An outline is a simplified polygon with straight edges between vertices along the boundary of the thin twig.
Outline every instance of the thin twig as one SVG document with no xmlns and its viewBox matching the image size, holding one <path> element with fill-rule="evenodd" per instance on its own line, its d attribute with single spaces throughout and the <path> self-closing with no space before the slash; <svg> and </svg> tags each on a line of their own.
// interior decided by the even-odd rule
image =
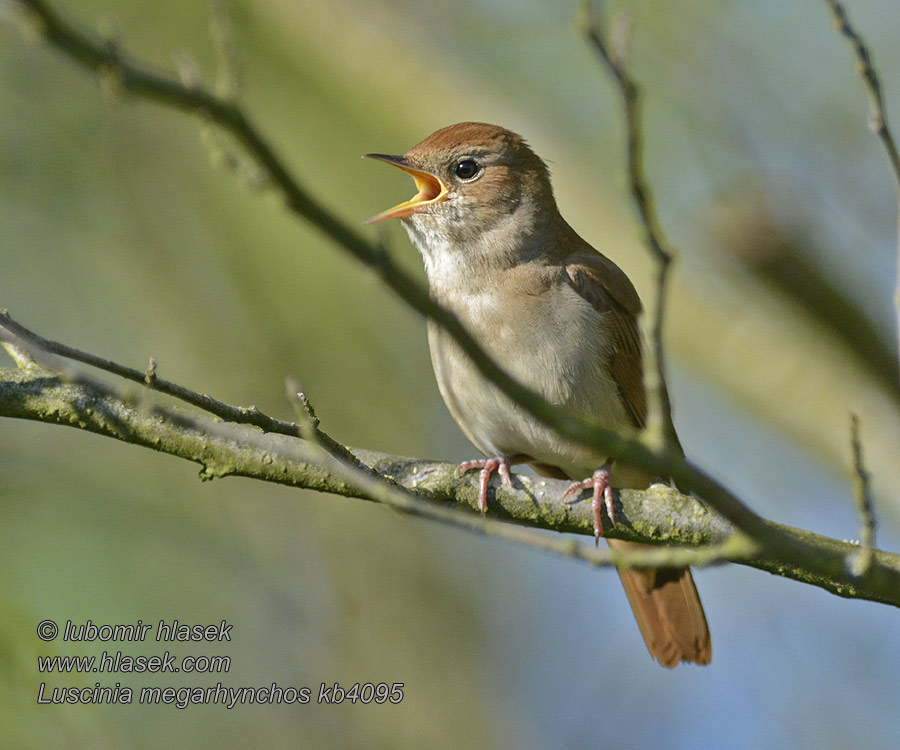
<svg viewBox="0 0 900 750">
<path fill-rule="evenodd" d="M 237 104 L 240 96 L 242 80 L 242 69 L 237 46 L 234 39 L 233 30 L 225 0 L 207 0 L 210 13 L 210 33 L 217 56 L 217 61 L 213 89 L 223 100 Z M 201 136 L 209 151 L 214 164 L 232 172 L 245 187 L 254 191 L 262 191 L 272 187 L 272 182 L 268 174 L 261 170 L 255 161 L 249 160 L 235 149 L 226 132 L 213 121 L 204 120 L 201 125 Z"/>
<path fill-rule="evenodd" d="M 50 354 L 66 358 L 104 371 L 133 382 L 139 383 L 154 391 L 173 397 L 210 413 L 226 421 L 255 426 L 265 431 L 295 437 L 300 435 L 299 425 L 270 417 L 255 407 L 235 407 L 203 394 L 197 393 L 175 383 L 158 377 L 156 360 L 151 358 L 147 371 L 141 371 L 42 337 L 12 319 L 6 309 L 0 309 L 0 327 L 12 334 L 35 355 L 35 349 Z M 343 446 L 326 434 L 319 430 L 319 440 L 334 450 L 339 450 Z"/>
<path fill-rule="evenodd" d="M 895 302 L 898 342 L 898 358 L 900 358 L 900 152 L 887 121 L 887 115 L 880 81 L 869 51 L 861 36 L 851 25 L 843 5 L 837 0 L 825 0 L 833 16 L 836 29 L 850 41 L 856 60 L 858 71 L 863 80 L 869 103 L 869 117 L 870 127 L 882 143 L 893 171 L 898 204 L 897 209 L 898 232 L 897 243 L 897 280 L 895 290 Z"/>
<path fill-rule="evenodd" d="M 288 399 L 294 409 L 300 430 L 300 437 L 309 440 L 315 440 L 320 421 L 309 399 L 300 388 L 299 382 L 294 378 L 290 377 L 285 380 L 285 387 Z"/>
<path fill-rule="evenodd" d="M 851 445 L 853 461 L 853 486 L 854 496 L 861 519 L 860 544 L 861 548 L 851 567 L 854 574 L 861 575 L 868 570 L 872 562 L 876 539 L 876 533 L 877 523 L 874 511 L 874 501 L 871 495 L 869 485 L 869 475 L 863 460 L 862 446 L 859 430 L 859 417 L 854 413 L 851 417 Z"/>
<path fill-rule="evenodd" d="M 862 38 L 851 25 L 845 10 L 839 0 L 825 0 L 832 12 L 837 30 L 850 41 L 857 61 L 857 69 L 863 80 L 869 100 L 870 112 L 870 127 L 882 142 L 894 173 L 898 189 L 900 189 L 900 152 L 888 125 L 885 105 L 880 80 L 872 62 L 870 53 Z"/>
<path fill-rule="evenodd" d="M 655 262 L 656 272 L 655 294 L 650 327 L 652 345 L 645 358 L 644 381 L 648 396 L 648 410 L 647 431 L 651 439 L 658 440 L 665 446 L 679 446 L 671 415 L 671 405 L 666 387 L 663 339 L 663 328 L 670 268 L 675 254 L 665 238 L 655 208 L 653 196 L 643 165 L 643 136 L 640 89 L 627 70 L 626 64 L 628 29 L 625 15 L 619 15 L 611 28 L 604 30 L 595 14 L 592 0 L 584 0 L 582 11 L 583 30 L 588 40 L 614 81 L 621 99 L 625 118 L 626 134 L 626 154 L 629 189 L 643 229 L 645 244 Z"/>
</svg>

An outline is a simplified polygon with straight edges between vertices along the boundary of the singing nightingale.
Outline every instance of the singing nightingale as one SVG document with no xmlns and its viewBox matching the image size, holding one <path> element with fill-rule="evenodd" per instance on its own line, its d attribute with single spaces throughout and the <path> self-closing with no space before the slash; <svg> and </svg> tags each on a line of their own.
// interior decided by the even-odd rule
<svg viewBox="0 0 900 750">
<path fill-rule="evenodd" d="M 547 167 L 519 135 L 491 124 L 467 122 L 438 130 L 403 155 L 367 154 L 411 174 L 418 190 L 414 197 L 370 219 L 370 223 L 398 217 L 423 258 L 431 296 L 454 314 L 498 365 L 548 400 L 620 433 L 635 433 L 643 427 L 647 411 L 641 361 L 641 341 L 637 321 L 642 306 L 633 285 L 621 269 L 581 238 L 559 214 Z M 482 469 L 478 504 L 485 511 L 489 480 L 495 471 L 509 484 L 511 464 L 529 463 L 540 475 L 577 480 L 569 490 L 592 489 L 596 535 L 603 534 L 601 502 L 614 523 L 611 486 L 644 489 L 654 478 L 619 463 L 609 464 L 603 452 L 566 441 L 514 403 L 482 375 L 443 328 L 428 321 L 428 337 L 433 366 L 442 397 L 463 433 L 487 459 L 462 463 L 460 470 Z M 707 664 L 711 657 L 711 642 L 705 615 L 689 568 L 618 572 L 650 654 L 668 668 L 684 661 Z M 640 546 L 610 538 L 615 548 Z"/>
</svg>

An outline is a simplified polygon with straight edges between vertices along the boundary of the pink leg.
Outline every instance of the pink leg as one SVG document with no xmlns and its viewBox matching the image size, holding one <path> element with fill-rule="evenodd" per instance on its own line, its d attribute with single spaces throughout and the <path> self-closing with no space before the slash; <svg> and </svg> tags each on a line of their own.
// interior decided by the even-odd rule
<svg viewBox="0 0 900 750">
<path fill-rule="evenodd" d="M 505 486 L 511 487 L 512 485 L 510 469 L 511 465 L 509 457 L 503 456 L 492 458 L 467 461 L 460 464 L 456 470 L 456 474 L 463 474 L 474 469 L 481 469 L 478 501 L 478 505 L 483 516 L 486 512 L 487 508 L 487 491 L 491 475 L 495 472 L 499 474 Z"/>
<path fill-rule="evenodd" d="M 604 534 L 601 510 L 604 504 L 611 523 L 615 527 L 615 510 L 610 479 L 610 464 L 606 464 L 595 471 L 591 477 L 582 481 L 573 483 L 565 492 L 563 500 L 574 492 L 580 492 L 586 489 L 593 489 L 592 506 L 594 522 L 595 543 L 599 545 L 599 540 Z"/>
</svg>

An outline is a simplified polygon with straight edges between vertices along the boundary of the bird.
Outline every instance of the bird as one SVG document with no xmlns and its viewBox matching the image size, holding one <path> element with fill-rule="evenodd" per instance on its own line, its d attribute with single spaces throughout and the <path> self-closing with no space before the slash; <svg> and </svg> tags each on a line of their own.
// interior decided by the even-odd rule
<svg viewBox="0 0 900 750">
<path fill-rule="evenodd" d="M 631 281 L 617 265 L 581 238 L 559 213 L 547 165 L 520 135 L 501 127 L 481 122 L 463 122 L 436 131 L 402 155 L 366 154 L 367 158 L 385 162 L 411 175 L 418 191 L 412 198 L 372 217 L 366 224 L 398 218 L 423 259 L 431 297 L 454 314 L 485 352 L 510 375 L 549 401 L 619 433 L 634 436 L 646 425 L 647 405 L 641 360 L 640 299 Z M 512 465 L 526 463 L 542 476 L 574 480 L 566 494 L 591 488 L 596 539 L 604 534 L 601 506 L 615 523 L 611 487 L 646 489 L 655 478 L 619 462 L 611 462 L 601 451 L 568 441 L 520 407 L 482 376 L 453 338 L 431 319 L 426 325 L 432 364 L 443 401 L 466 437 L 485 458 L 461 463 L 460 473 L 480 468 L 479 507 L 486 512 L 489 481 L 495 472 L 510 485 Z M 711 639 L 705 614 L 689 567 L 618 571 L 649 653 L 662 665 L 671 668 L 684 661 L 707 665 L 711 659 Z M 641 547 L 625 540 L 606 539 L 615 549 Z"/>
</svg>

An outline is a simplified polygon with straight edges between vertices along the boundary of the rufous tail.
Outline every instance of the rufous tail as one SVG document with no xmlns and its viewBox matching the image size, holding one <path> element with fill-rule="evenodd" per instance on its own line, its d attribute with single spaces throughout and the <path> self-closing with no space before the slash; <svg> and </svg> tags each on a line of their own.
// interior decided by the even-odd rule
<svg viewBox="0 0 900 750">
<path fill-rule="evenodd" d="M 671 668 L 683 661 L 706 665 L 710 662 L 712 653 L 710 633 L 703 608 L 689 568 L 662 568 L 649 570 L 618 570 L 619 574 L 642 635 L 650 653 L 663 666 Z M 644 545 L 608 538 L 609 546 L 617 550 L 648 548 Z"/>
</svg>

